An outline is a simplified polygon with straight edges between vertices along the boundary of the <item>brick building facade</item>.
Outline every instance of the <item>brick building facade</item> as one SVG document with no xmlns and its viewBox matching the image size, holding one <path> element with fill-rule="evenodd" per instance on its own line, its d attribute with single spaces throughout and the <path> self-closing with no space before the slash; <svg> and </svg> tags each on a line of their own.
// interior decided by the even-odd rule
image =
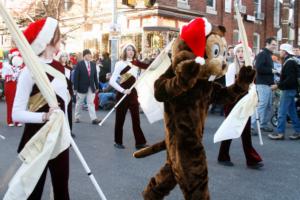
<svg viewBox="0 0 300 200">
<path fill-rule="evenodd" d="M 139 50 L 146 54 L 158 48 L 161 49 L 171 38 L 179 33 L 180 27 L 195 17 L 206 17 L 212 23 L 218 25 L 224 25 L 227 30 L 226 39 L 229 44 L 237 44 L 239 41 L 239 34 L 233 6 L 234 0 L 157 0 L 155 6 L 150 9 L 130 9 L 123 12 L 126 19 L 122 26 L 120 45 L 121 44 L 133 38 L 133 42 L 138 43 Z M 239 0 L 239 6 L 243 19 L 248 38 L 249 43 L 253 48 L 256 53 L 264 46 L 264 42 L 267 37 L 273 36 L 280 40 L 280 5 L 279 0 Z M 137 8 L 143 4 L 143 0 L 137 0 Z M 127 33 L 130 29 L 130 34 Z"/>
<path fill-rule="evenodd" d="M 136 5 L 134 9 L 121 4 L 122 0 L 118 0 L 118 22 L 116 34 L 119 39 L 120 48 L 125 42 L 134 42 L 140 51 L 146 56 L 164 47 L 171 39 L 179 34 L 180 27 L 195 17 L 206 17 L 212 23 L 218 25 L 224 25 L 227 30 L 226 39 L 229 44 L 236 44 L 239 40 L 239 35 L 233 7 L 234 0 L 156 0 L 156 4 L 151 8 L 144 7 L 144 0 L 136 0 Z M 112 36 L 112 1 L 102 0 L 64 0 L 67 2 L 74 2 L 71 8 L 72 14 L 67 13 L 60 18 L 60 24 L 63 33 L 66 33 L 65 47 L 67 51 L 76 52 L 80 51 L 84 48 L 90 48 L 93 52 L 106 51 L 110 51 L 110 40 Z M 255 53 L 264 46 L 264 42 L 267 37 L 274 36 L 280 41 L 281 35 L 280 11 L 281 7 L 280 0 L 238 0 L 241 13 L 243 17 L 249 43 L 253 48 Z M 298 29 L 300 21 L 299 2 L 295 1 L 295 12 L 293 27 L 296 30 L 294 36 L 294 44 L 299 43 L 299 33 Z M 0 39 L 2 42 L 6 40 L 7 35 L 2 35 Z"/>
</svg>

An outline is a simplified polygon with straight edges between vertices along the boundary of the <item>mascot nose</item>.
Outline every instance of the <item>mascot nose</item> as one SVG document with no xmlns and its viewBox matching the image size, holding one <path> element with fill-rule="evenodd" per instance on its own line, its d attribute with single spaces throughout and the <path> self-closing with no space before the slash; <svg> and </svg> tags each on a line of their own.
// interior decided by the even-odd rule
<svg viewBox="0 0 300 200">
<path fill-rule="evenodd" d="M 222 65 L 222 70 L 223 70 L 227 67 L 227 63 L 225 62 L 223 62 Z"/>
</svg>

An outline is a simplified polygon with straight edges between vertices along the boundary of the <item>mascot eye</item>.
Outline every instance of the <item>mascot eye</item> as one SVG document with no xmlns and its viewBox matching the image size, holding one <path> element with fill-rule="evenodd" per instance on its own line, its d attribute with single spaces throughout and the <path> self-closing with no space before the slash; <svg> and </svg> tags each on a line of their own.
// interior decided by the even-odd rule
<svg viewBox="0 0 300 200">
<path fill-rule="evenodd" d="M 212 52 L 214 57 L 218 57 L 220 52 L 220 46 L 218 44 L 214 44 L 212 48 Z"/>
</svg>

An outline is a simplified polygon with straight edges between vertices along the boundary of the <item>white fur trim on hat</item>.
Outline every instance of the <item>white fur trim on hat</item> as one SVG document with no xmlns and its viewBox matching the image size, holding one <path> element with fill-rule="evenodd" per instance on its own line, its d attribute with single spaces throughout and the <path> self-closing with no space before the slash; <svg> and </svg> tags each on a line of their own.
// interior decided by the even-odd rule
<svg viewBox="0 0 300 200">
<path fill-rule="evenodd" d="M 237 54 L 237 50 L 240 48 L 243 48 L 243 44 L 241 43 L 240 43 L 235 46 L 233 52 L 235 56 Z M 252 54 L 252 50 L 249 46 L 248 49 L 250 53 L 251 54 Z"/>
<path fill-rule="evenodd" d="M 123 53 L 128 46 L 133 46 L 135 50 L 137 50 L 135 45 L 132 43 L 128 43 L 124 45 L 122 49 L 122 51 Z"/>
<path fill-rule="evenodd" d="M 201 65 L 204 65 L 205 63 L 205 59 L 201 57 L 199 57 L 199 56 L 195 58 L 195 62 Z"/>
<path fill-rule="evenodd" d="M 21 54 L 17 51 L 15 51 L 13 52 L 8 54 L 8 58 L 11 59 L 12 57 L 20 55 Z"/>
<path fill-rule="evenodd" d="M 14 56 L 12 59 L 12 65 L 16 67 L 20 67 L 23 63 L 23 61 L 22 57 L 18 56 Z"/>
<path fill-rule="evenodd" d="M 43 27 L 35 39 L 31 44 L 31 46 L 36 55 L 38 55 L 44 51 L 47 45 L 48 44 L 49 44 L 53 37 L 56 29 L 58 25 L 58 21 L 56 19 L 49 17 L 48 17 Z"/>
<path fill-rule="evenodd" d="M 210 24 L 206 18 L 201 18 L 204 20 L 205 24 L 205 33 L 206 37 L 212 30 L 212 27 L 211 22 Z"/>
</svg>

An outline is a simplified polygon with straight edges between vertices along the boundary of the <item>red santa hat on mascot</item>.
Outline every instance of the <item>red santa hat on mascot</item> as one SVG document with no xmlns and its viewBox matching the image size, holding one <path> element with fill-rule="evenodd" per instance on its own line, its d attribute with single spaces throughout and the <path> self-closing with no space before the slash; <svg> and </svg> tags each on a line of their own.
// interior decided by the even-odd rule
<svg viewBox="0 0 300 200">
<path fill-rule="evenodd" d="M 204 59 L 206 43 L 206 36 L 210 33 L 212 29 L 212 25 L 208 22 L 206 18 L 195 18 L 186 25 L 182 27 L 180 34 L 180 38 L 185 42 L 196 56 L 195 62 L 201 64 L 201 65 L 205 64 L 205 59 Z"/>
<path fill-rule="evenodd" d="M 14 48 L 10 50 L 8 56 L 10 60 L 11 58 L 11 64 L 15 67 L 21 67 L 22 63 L 23 65 L 23 60 L 20 53 L 17 48 Z"/>
<path fill-rule="evenodd" d="M 54 36 L 56 30 L 58 26 L 58 22 L 55 18 L 48 17 L 36 21 L 31 23 L 24 32 L 23 32 L 27 40 L 30 44 L 32 48 L 36 55 L 38 55 L 42 53 L 45 49 L 47 45 L 48 44 L 49 44 Z"/>
</svg>

